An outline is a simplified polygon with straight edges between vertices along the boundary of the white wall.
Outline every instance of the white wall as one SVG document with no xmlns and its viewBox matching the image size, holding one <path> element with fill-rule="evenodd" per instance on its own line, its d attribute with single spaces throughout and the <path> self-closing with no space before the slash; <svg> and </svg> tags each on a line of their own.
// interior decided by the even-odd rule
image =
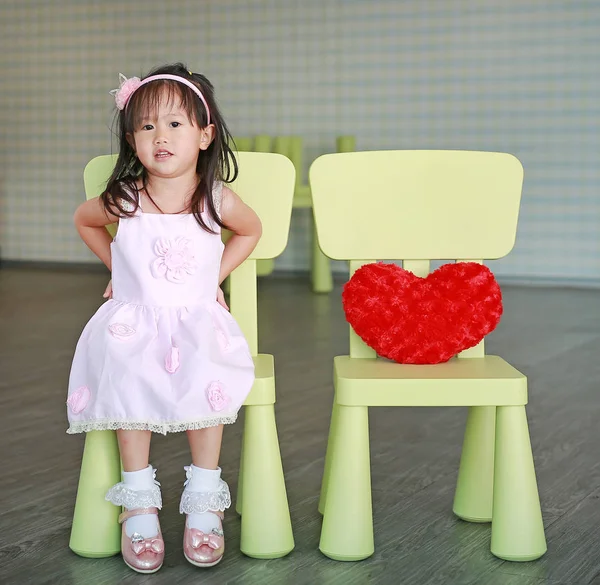
<svg viewBox="0 0 600 585">
<path fill-rule="evenodd" d="M 313 0 L 129 1 L 3 1 L 0 7 L 1 132 L 0 145 L 0 244 L 4 258 L 62 261 L 93 260 L 72 227 L 71 214 L 83 195 L 81 169 L 92 156 L 110 151 L 111 99 L 107 92 L 117 85 L 117 72 L 138 76 L 159 63 L 182 60 L 211 78 L 234 135 L 300 133 L 306 143 L 306 165 L 318 154 L 333 150 L 336 134 L 355 133 L 359 149 L 436 148 L 494 150 L 515 153 L 525 165 L 526 175 L 517 245 L 511 255 L 493 266 L 502 275 L 523 278 L 570 279 L 576 282 L 600 283 L 600 7 L 599 1 L 513 0 L 483 2 L 475 0 L 389 1 Z M 304 269 L 308 264 L 308 211 L 295 212 L 290 245 L 278 262 L 279 268 Z"/>
</svg>

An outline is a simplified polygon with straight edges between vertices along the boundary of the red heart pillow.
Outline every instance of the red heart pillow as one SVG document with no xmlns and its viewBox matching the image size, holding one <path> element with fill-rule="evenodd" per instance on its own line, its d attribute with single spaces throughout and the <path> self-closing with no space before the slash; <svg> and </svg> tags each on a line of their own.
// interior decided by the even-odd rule
<svg viewBox="0 0 600 585">
<path fill-rule="evenodd" d="M 476 345 L 498 325 L 502 314 L 502 297 L 500 288 L 491 271 L 483 265 L 469 262 L 442 265 L 423 279 L 393 264 L 377 263 L 367 264 L 358 269 L 344 287 L 342 301 L 347 320 L 364 342 L 375 350 L 377 354 L 403 364 L 434 364 L 447 361 L 461 351 Z"/>
</svg>

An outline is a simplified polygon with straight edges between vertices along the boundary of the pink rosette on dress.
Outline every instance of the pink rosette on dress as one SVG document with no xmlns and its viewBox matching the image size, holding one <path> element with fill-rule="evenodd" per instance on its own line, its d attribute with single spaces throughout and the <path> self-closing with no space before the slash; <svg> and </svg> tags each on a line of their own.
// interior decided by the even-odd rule
<svg viewBox="0 0 600 585">
<path fill-rule="evenodd" d="M 151 265 L 152 274 L 156 278 L 164 278 L 173 283 L 180 284 L 185 282 L 188 275 L 192 274 L 197 270 L 197 265 L 191 247 L 191 241 L 185 237 L 179 236 L 173 239 L 162 238 L 157 241 L 154 247 L 154 251 L 158 257 Z"/>
<path fill-rule="evenodd" d="M 91 393 L 90 389 L 86 386 L 81 386 L 71 393 L 67 400 L 67 404 L 70 409 L 74 414 L 78 414 L 84 410 L 88 403 L 91 397 Z"/>
<path fill-rule="evenodd" d="M 207 399 L 213 410 L 217 412 L 224 410 L 228 406 L 230 399 L 225 391 L 221 382 L 214 381 L 209 384 L 206 390 Z"/>
<path fill-rule="evenodd" d="M 180 365 L 180 353 L 178 348 L 173 346 L 167 353 L 165 360 L 165 368 L 168 373 L 173 374 L 179 369 Z"/>
<path fill-rule="evenodd" d="M 137 332 L 134 328 L 124 323 L 111 323 L 108 328 L 112 336 L 118 339 L 123 340 L 127 339 L 133 336 Z"/>
</svg>

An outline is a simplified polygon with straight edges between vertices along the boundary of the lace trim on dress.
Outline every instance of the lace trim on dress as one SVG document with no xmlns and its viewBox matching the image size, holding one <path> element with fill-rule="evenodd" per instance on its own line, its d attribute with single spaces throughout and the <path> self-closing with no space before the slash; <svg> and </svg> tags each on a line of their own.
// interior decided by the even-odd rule
<svg viewBox="0 0 600 585">
<path fill-rule="evenodd" d="M 214 206 L 218 216 L 221 217 L 221 209 L 222 197 L 223 183 L 220 181 L 215 181 L 214 184 L 212 193 L 213 201 Z"/>
<path fill-rule="evenodd" d="M 122 198 L 119 198 L 119 202 L 124 210 L 128 212 L 133 212 L 136 207 L 134 203 L 130 201 L 126 200 Z M 138 200 L 140 194 L 136 191 L 133 191 L 127 184 L 121 183 L 122 188 L 135 200 Z"/>
<path fill-rule="evenodd" d="M 223 424 L 233 424 L 237 418 L 237 413 L 233 414 L 207 418 L 195 421 L 161 422 L 133 421 L 111 420 L 96 420 L 76 422 L 72 422 L 67 430 L 67 434 L 74 434 L 98 430 L 115 430 L 119 429 L 128 430 L 148 430 L 165 435 L 170 432 L 181 432 L 189 430 L 198 430 Z"/>
<path fill-rule="evenodd" d="M 130 212 L 134 211 L 135 207 L 133 203 L 127 200 L 121 198 L 120 203 L 121 205 L 124 210 Z"/>
</svg>

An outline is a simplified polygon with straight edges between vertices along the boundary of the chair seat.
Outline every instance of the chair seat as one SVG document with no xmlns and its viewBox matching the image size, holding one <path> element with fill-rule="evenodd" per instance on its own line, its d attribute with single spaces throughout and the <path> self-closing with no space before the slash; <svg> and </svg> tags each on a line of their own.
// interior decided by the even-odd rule
<svg viewBox="0 0 600 585">
<path fill-rule="evenodd" d="M 312 208 L 312 197 L 309 185 L 297 185 L 295 189 L 293 201 L 293 208 Z"/>
<path fill-rule="evenodd" d="M 255 368 L 255 381 L 251 391 L 244 403 L 245 406 L 251 406 L 273 404 L 275 403 L 275 388 L 274 365 L 274 359 L 272 355 L 268 354 L 259 354 L 253 357 Z"/>
<path fill-rule="evenodd" d="M 527 377 L 498 356 L 489 355 L 481 358 L 454 358 L 444 364 L 428 365 L 402 365 L 379 358 L 363 359 L 339 356 L 334 359 L 334 375 L 337 404 L 353 406 L 490 406 L 523 405 L 527 403 Z"/>
</svg>

